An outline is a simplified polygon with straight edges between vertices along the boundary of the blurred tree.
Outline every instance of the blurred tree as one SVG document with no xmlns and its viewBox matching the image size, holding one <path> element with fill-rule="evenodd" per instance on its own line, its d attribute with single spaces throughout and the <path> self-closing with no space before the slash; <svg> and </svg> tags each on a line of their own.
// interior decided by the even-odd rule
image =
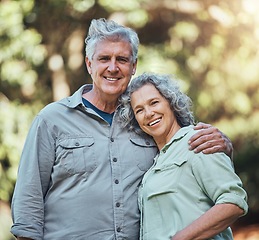
<svg viewBox="0 0 259 240">
<path fill-rule="evenodd" d="M 195 104 L 195 112 L 199 121 L 208 122 L 218 127 L 230 137 L 235 147 L 235 166 L 249 194 L 250 213 L 259 213 L 259 193 L 255 190 L 259 183 L 259 133 L 258 129 L 259 113 L 259 47 L 258 43 L 259 37 L 259 2 L 255 0 L 238 0 L 234 1 L 214 0 L 207 1 L 191 0 L 160 1 L 146 0 L 44 0 L 0 0 L 0 142 L 0 199 L 8 202 L 11 198 L 16 175 L 19 158 L 28 129 L 35 114 L 46 104 L 64 97 L 75 91 L 81 85 L 91 81 L 84 65 L 84 41 L 91 19 L 103 17 L 111 19 L 135 29 L 140 36 L 140 45 L 137 75 L 145 71 L 175 74 L 179 76 L 183 88 L 192 98 Z"/>
</svg>

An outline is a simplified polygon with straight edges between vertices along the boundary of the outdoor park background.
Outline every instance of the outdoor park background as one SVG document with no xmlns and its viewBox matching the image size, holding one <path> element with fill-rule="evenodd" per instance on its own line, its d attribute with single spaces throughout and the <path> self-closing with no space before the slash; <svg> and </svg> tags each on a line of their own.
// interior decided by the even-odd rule
<svg viewBox="0 0 259 240">
<path fill-rule="evenodd" d="M 242 180 L 249 196 L 249 214 L 238 221 L 233 227 L 235 239 L 259 239 L 259 150 L 259 0 L 237 0 L 233 1 L 217 0 L 86 0 L 22 0 L 18 1 L 0 0 L 0 240 L 8 240 L 13 239 L 9 233 L 11 223 L 10 214 L 10 202 L 16 177 L 19 158 L 28 129 L 35 114 L 47 103 L 58 100 L 72 93 L 82 84 L 91 82 L 84 64 L 84 41 L 91 18 L 108 18 L 135 29 L 140 39 L 139 57 L 137 75 L 145 71 L 175 74 L 181 79 L 181 87 L 194 101 L 197 119 L 218 127 L 230 137 L 235 148 L 234 155 L 235 168 Z"/>
</svg>

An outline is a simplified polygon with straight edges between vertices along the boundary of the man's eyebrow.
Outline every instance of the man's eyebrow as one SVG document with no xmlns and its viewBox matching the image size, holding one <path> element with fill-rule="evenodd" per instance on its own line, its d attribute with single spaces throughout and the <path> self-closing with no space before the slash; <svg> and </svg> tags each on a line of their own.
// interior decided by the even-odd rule
<svg viewBox="0 0 259 240">
<path fill-rule="evenodd" d="M 116 59 L 119 59 L 130 60 L 130 57 L 126 56 L 117 56 Z"/>
<path fill-rule="evenodd" d="M 99 58 L 104 57 L 111 57 L 107 54 L 104 54 L 96 56 Z"/>
</svg>

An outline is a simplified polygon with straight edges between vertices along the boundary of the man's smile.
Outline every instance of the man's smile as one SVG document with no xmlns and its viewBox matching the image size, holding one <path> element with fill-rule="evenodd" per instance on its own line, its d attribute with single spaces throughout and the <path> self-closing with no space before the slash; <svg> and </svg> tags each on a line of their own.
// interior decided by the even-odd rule
<svg viewBox="0 0 259 240">
<path fill-rule="evenodd" d="M 104 77 L 106 80 L 111 81 L 116 81 L 122 79 L 118 77 L 117 78 L 113 77 L 112 77 Z"/>
</svg>

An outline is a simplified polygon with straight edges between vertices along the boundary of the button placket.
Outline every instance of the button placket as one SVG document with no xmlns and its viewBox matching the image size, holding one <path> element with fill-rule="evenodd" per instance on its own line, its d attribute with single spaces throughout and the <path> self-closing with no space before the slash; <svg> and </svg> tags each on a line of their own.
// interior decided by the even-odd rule
<svg viewBox="0 0 259 240">
<path fill-rule="evenodd" d="M 120 183 L 121 177 L 121 169 L 120 162 L 118 158 L 118 153 L 119 155 L 118 149 L 119 145 L 118 147 L 115 137 L 110 137 L 110 147 L 111 145 L 110 152 L 111 166 L 112 170 L 113 184 L 114 207 L 114 219 L 115 227 L 118 239 L 122 239 L 118 236 L 120 235 L 122 231 L 122 227 L 123 223 L 122 224 L 123 218 L 123 209 L 122 205 L 123 197 L 122 187 Z"/>
</svg>

